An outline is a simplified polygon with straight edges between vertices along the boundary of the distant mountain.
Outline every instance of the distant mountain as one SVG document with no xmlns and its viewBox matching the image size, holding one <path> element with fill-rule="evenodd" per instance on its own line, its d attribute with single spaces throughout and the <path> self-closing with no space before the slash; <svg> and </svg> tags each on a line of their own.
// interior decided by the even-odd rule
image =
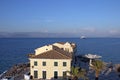
<svg viewBox="0 0 120 80">
<path fill-rule="evenodd" d="M 36 32 L 12 32 L 14 33 L 6 32 L 0 32 L 0 38 L 44 38 L 49 37 L 47 38 L 52 37 L 50 38 L 54 37 L 58 38 L 56 37 L 67 37 L 65 38 L 70 37 L 78 37 L 73 34 L 67 33 L 50 33 Z"/>
<path fill-rule="evenodd" d="M 0 32 L 0 38 L 72 38 L 70 37 L 75 38 L 73 37 L 77 38 L 75 37 L 80 37 L 81 34 L 79 33 L 55 33 L 41 32 Z M 120 38 L 120 37 L 119 33 L 118 35 L 94 35 L 86 34 L 87 37 L 91 37 L 95 38 L 93 37 L 98 38 L 96 37 L 101 38 Z"/>
</svg>

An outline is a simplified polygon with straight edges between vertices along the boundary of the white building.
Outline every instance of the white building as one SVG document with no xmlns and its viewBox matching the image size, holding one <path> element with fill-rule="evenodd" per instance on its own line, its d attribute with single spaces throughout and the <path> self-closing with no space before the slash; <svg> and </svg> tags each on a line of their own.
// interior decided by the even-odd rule
<svg viewBox="0 0 120 80">
<path fill-rule="evenodd" d="M 30 72 L 33 77 L 33 79 L 50 79 L 59 78 L 63 78 L 63 76 L 68 75 L 70 74 L 66 74 L 66 71 L 70 71 L 72 59 L 72 56 L 74 52 L 75 47 L 76 47 L 74 43 L 71 43 L 67 42 L 65 43 L 55 43 L 51 45 L 46 45 L 42 47 L 35 49 L 35 53 L 29 56 L 31 57 L 29 57 L 30 63 Z"/>
</svg>

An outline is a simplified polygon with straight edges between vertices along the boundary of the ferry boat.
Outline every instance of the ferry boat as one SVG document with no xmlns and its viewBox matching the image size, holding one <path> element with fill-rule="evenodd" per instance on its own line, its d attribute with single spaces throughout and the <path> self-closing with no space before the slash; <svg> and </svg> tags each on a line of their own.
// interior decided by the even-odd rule
<svg viewBox="0 0 120 80">
<path fill-rule="evenodd" d="M 86 39 L 86 37 L 85 36 L 81 36 L 80 39 Z"/>
</svg>

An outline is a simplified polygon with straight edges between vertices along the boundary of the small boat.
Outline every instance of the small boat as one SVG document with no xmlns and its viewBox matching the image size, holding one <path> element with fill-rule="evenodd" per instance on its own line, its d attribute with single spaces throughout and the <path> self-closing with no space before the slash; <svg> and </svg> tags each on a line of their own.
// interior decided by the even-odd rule
<svg viewBox="0 0 120 80">
<path fill-rule="evenodd" d="M 80 39 L 86 39 L 86 37 L 85 36 L 81 36 Z"/>
</svg>

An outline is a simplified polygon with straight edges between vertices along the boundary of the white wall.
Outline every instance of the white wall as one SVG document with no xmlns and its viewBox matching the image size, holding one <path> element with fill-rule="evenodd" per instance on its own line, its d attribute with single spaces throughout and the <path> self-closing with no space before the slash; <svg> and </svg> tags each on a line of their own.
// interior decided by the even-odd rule
<svg viewBox="0 0 120 80">
<path fill-rule="evenodd" d="M 48 45 L 35 49 L 35 55 L 37 55 L 48 51 L 52 50 L 53 46 L 52 48 L 52 45 Z"/>
</svg>

